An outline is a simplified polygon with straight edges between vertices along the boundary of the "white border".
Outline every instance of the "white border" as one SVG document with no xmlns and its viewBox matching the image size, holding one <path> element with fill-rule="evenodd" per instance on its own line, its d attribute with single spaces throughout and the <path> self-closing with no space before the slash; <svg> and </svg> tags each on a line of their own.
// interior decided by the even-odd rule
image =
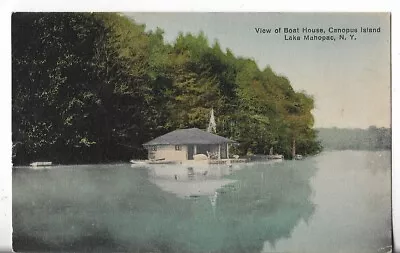
<svg viewBox="0 0 400 253">
<path fill-rule="evenodd" d="M 3 11 L 11 8 L 11 4 L 6 3 L 4 7 L 0 3 L 0 22 L 2 34 L 2 38 L 0 41 L 0 77 L 1 81 L 0 104 L 2 123 L 0 133 L 1 137 L 0 148 L 0 210 L 0 251 L 9 251 L 11 244 L 11 231 L 12 227 L 11 218 L 11 203 L 12 205 L 11 190 L 12 183 L 11 176 L 11 144 L 12 146 L 11 137 L 11 28 L 11 17 L 10 13 L 3 13 Z M 5 248 L 5 243 L 9 242 L 9 246 Z"/>
<path fill-rule="evenodd" d="M 231 12 L 278 12 L 303 11 L 312 12 L 316 11 L 331 12 L 392 12 L 392 70 L 398 70 L 392 72 L 392 105 L 393 157 L 400 157 L 399 141 L 400 135 L 396 129 L 399 125 L 399 115 L 398 110 L 400 102 L 399 98 L 400 88 L 399 84 L 400 80 L 399 74 L 400 66 L 400 32 L 399 25 L 400 19 L 399 2 L 395 0 L 378 0 L 364 1 L 334 0 L 330 1 L 308 0 L 299 1 L 295 0 L 259 1 L 250 0 L 244 1 L 232 0 L 228 1 L 208 0 L 195 1 L 185 0 L 173 1 L 157 0 L 136 1 L 128 0 L 115 0 L 111 1 L 101 0 L 92 1 L 72 0 L 67 1 L 43 0 L 36 1 L 22 0 L 17 1 L 3 0 L 0 3 L 0 23 L 2 35 L 0 42 L 0 76 L 2 87 L 0 94 L 0 106 L 2 119 L 1 130 L 0 154 L 1 158 L 0 177 L 0 251 L 11 252 L 11 140 L 11 22 L 11 11 L 18 11 L 138 11 L 156 12 L 171 11 L 177 11 L 184 12 L 188 11 Z M 392 162 L 393 168 L 393 204 L 394 234 L 395 238 L 400 238 L 400 214 L 396 214 L 400 209 L 400 190 L 396 189 L 400 182 L 399 163 L 393 158 Z M 3 238 L 1 231 L 9 231 L 9 237 Z M 8 247 L 2 245 L 8 241 Z"/>
<path fill-rule="evenodd" d="M 307 0 L 300 1 L 290 0 L 269 1 L 247 0 L 222 0 L 218 1 L 212 0 L 204 0 L 200 1 L 192 0 L 171 0 L 167 1 L 159 0 L 148 0 L 144 1 L 132 0 L 99 0 L 93 1 L 71 0 L 67 1 L 53 0 L 37 0 L 33 1 L 25 0 L 14 1 L 6 0 L 5 6 L 10 8 L 5 10 L 32 11 L 104 11 L 117 12 L 122 11 L 126 12 L 131 11 L 141 12 L 139 11 L 154 12 L 176 11 L 187 12 L 187 11 L 222 12 L 226 11 L 233 12 L 279 12 L 283 11 L 288 12 L 312 12 L 316 11 L 335 12 L 385 12 L 393 10 L 396 0 L 382 0 L 378 1 L 374 0 L 359 2 L 360 1 L 342 0 L 329 1 Z"/>
<path fill-rule="evenodd" d="M 400 135 L 398 128 L 400 125 L 400 119 L 399 110 L 400 102 L 399 98 L 400 92 L 400 55 L 400 30 L 398 29 L 400 26 L 400 12 L 397 7 L 392 13 L 391 18 L 391 26 L 392 34 L 391 32 L 392 58 L 392 193 L 393 227 L 393 236 L 395 253 L 400 251 L 400 191 L 398 187 L 400 180 L 400 167 L 399 163 L 400 151 L 399 144 L 400 146 Z"/>
</svg>

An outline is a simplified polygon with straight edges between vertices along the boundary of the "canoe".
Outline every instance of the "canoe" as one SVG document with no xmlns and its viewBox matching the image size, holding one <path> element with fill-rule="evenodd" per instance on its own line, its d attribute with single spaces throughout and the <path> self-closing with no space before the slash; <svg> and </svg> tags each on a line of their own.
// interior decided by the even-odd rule
<svg viewBox="0 0 400 253">
<path fill-rule="evenodd" d="M 274 155 L 268 155 L 267 158 L 270 159 L 284 159 L 284 156 L 282 155 L 276 154 Z"/>
<path fill-rule="evenodd" d="M 47 166 L 52 166 L 52 162 L 34 162 L 30 164 L 32 167 L 36 167 Z"/>
</svg>

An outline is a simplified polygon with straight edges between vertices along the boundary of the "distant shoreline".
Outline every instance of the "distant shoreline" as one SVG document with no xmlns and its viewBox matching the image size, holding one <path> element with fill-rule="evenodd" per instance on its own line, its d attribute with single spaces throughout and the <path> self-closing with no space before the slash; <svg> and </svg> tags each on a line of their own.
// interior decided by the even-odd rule
<svg viewBox="0 0 400 253">
<path fill-rule="evenodd" d="M 335 128 L 337 127 L 329 128 L 315 128 L 318 133 L 318 139 L 325 150 L 372 150 L 370 151 L 379 150 L 391 150 L 391 144 L 392 140 L 391 135 L 391 128 L 388 128 L 371 126 L 366 129 Z"/>
<path fill-rule="evenodd" d="M 324 148 L 322 152 L 326 152 L 327 150 L 327 152 L 336 151 L 369 151 L 373 152 L 382 151 L 390 151 L 393 149 L 334 149 Z"/>
</svg>

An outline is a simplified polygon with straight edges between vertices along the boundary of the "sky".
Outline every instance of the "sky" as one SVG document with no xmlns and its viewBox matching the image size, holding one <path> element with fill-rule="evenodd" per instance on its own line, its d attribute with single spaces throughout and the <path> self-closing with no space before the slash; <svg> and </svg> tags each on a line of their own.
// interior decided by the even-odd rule
<svg viewBox="0 0 400 253">
<path fill-rule="evenodd" d="M 385 13 L 208 13 L 124 13 L 138 23 L 145 24 L 147 30 L 153 30 L 158 27 L 164 30 L 164 38 L 166 42 L 172 43 L 180 32 L 197 34 L 202 30 L 212 44 L 216 39 L 223 49 L 228 48 L 232 50 L 235 55 L 255 59 L 260 69 L 270 66 L 276 73 L 287 77 L 296 91 L 304 91 L 315 98 L 316 107 L 313 112 L 316 127 L 367 128 L 372 125 L 380 127 L 390 127 L 390 15 Z M 335 35 L 336 41 L 308 41 L 304 40 L 296 41 L 285 40 L 283 33 L 274 34 L 274 28 L 283 28 L 319 28 L 325 29 L 325 35 Z M 339 33 L 329 33 L 329 27 L 336 28 L 341 28 L 357 29 L 352 41 L 348 34 L 346 40 L 338 40 Z M 360 27 L 380 28 L 380 33 L 360 33 Z M 273 29 L 271 34 L 263 34 L 257 33 L 255 28 Z M 300 33 L 301 39 L 306 34 Z"/>
</svg>

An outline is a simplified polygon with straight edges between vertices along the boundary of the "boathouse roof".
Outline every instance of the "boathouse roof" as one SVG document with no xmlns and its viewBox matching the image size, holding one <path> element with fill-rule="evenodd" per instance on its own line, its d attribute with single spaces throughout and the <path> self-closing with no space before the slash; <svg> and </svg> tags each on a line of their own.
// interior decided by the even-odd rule
<svg viewBox="0 0 400 253">
<path fill-rule="evenodd" d="M 218 144 L 231 143 L 235 143 L 235 141 L 229 139 L 224 137 L 201 130 L 197 128 L 192 128 L 188 129 L 179 129 L 158 137 L 142 145 L 144 146 L 161 145 L 173 145 L 194 144 Z"/>
</svg>

